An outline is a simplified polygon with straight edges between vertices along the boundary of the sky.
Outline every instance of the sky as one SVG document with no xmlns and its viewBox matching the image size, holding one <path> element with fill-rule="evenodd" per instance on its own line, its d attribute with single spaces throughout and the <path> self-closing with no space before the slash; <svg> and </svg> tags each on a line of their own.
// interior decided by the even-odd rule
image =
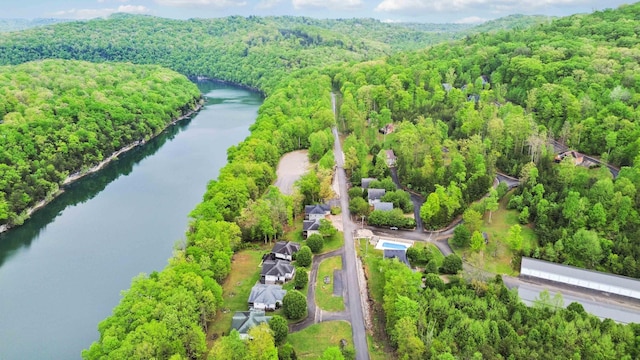
<svg viewBox="0 0 640 360">
<path fill-rule="evenodd" d="M 448 23 L 478 23 L 512 14 L 563 16 L 579 13 L 585 13 L 635 2 L 634 0 L 2 0 L 0 6 L 0 18 L 60 18 L 85 19 L 108 16 L 113 13 L 122 12 L 181 19 L 194 18 L 213 18 L 234 15 L 248 16 L 253 15 L 261 16 L 280 15 L 308 16 L 318 18 L 374 18 L 384 21 L 397 22 Z"/>
</svg>

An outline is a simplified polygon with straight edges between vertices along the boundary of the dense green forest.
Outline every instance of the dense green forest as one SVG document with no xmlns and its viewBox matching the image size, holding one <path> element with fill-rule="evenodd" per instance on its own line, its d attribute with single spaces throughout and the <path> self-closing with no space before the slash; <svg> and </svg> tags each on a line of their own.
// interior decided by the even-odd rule
<svg viewBox="0 0 640 360">
<path fill-rule="evenodd" d="M 197 87 L 182 75 L 153 65 L 137 66 L 126 64 L 94 64 L 78 61 L 49 60 L 13 66 L 0 67 L 0 174 L 0 224 L 21 224 L 27 216 L 25 210 L 57 192 L 67 177 L 97 164 L 113 153 L 135 142 L 147 139 L 163 130 L 169 122 L 194 109 L 200 97 Z"/>
<path fill-rule="evenodd" d="M 303 17 L 243 17 L 237 16 L 215 19 L 176 20 L 137 15 L 115 14 L 109 18 L 67 23 L 8 34 L 0 38 L 0 64 L 14 64 L 45 58 L 80 59 L 90 61 L 127 61 L 143 64 L 157 64 L 170 68 L 188 76 L 207 76 L 257 88 L 268 94 L 290 70 L 328 64 L 378 58 L 400 50 L 420 49 L 432 44 L 463 36 L 464 32 L 436 31 L 409 28 L 372 19 L 320 20 Z M 526 18 L 505 21 L 526 26 L 534 22 Z"/>
<path fill-rule="evenodd" d="M 441 360 L 470 359 L 637 359 L 640 355 L 638 340 L 640 333 L 640 324 L 621 325 L 609 319 L 603 321 L 587 313 L 579 303 L 572 303 L 565 309 L 557 305 L 562 304 L 562 298 L 552 298 L 544 292 L 531 308 L 521 302 L 516 292 L 507 289 L 499 276 L 491 282 L 473 281 L 469 283 L 462 279 L 454 276 L 447 285 L 437 274 L 426 274 L 424 290 L 422 286 L 421 273 L 414 272 L 399 261 L 383 260 L 377 275 L 383 277 L 384 299 L 383 305 L 386 317 L 386 329 L 392 341 L 397 347 L 397 353 L 400 359 L 436 359 Z"/>
<path fill-rule="evenodd" d="M 551 17 L 540 15 L 527 15 L 515 14 L 484 22 L 478 25 L 466 24 L 458 24 L 460 23 L 450 24 L 446 23 L 442 24 L 418 23 L 396 23 L 397 26 L 405 27 L 410 29 L 423 31 L 431 33 L 452 33 L 455 38 L 477 33 L 490 33 L 502 30 L 520 29 L 520 30 L 544 23 L 550 22 L 555 17 Z"/>
<path fill-rule="evenodd" d="M 466 36 L 462 41 L 364 62 L 417 42 L 413 32 L 384 24 L 394 36 L 382 39 L 332 30 L 305 18 L 234 18 L 182 21 L 119 15 L 107 20 L 68 23 L 12 34 L 0 39 L 0 61 L 10 64 L 49 57 L 162 64 L 189 76 L 208 76 L 255 87 L 269 94 L 246 141 L 228 150 L 229 163 L 208 187 L 202 203 L 193 210 L 185 249 L 176 253 L 165 270 L 135 279 L 111 317 L 99 324 L 100 339 L 82 354 L 87 360 L 110 357 L 203 358 L 206 353 L 204 330 L 221 304 L 221 283 L 229 273 L 232 252 L 248 242 L 275 238 L 301 205 L 321 198 L 321 181 L 314 172 L 302 179 L 299 194 L 289 199 L 270 187 L 276 162 L 284 152 L 307 147 L 316 160 L 333 158 L 326 128 L 333 124 L 330 91 L 339 92 L 340 110 L 339 124 L 344 133 L 345 168 L 355 185 L 365 176 L 387 177 L 387 170 L 378 156 L 381 149 L 393 149 L 398 157 L 398 173 L 403 184 L 427 198 L 420 213 L 426 227 L 438 228 L 460 214 L 492 212 L 499 195 L 493 190 L 486 201 L 473 203 L 487 193 L 497 170 L 521 177 L 524 184 L 514 197 L 512 207 L 528 212 L 541 241 L 535 249 L 520 249 L 523 254 L 640 277 L 635 259 L 640 255 L 638 239 L 640 166 L 635 161 L 640 148 L 637 117 L 638 20 L 639 4 L 587 15 L 577 15 L 534 27 Z M 578 308 L 554 311 L 543 307 L 528 309 L 500 284 L 464 284 L 456 281 L 447 287 L 431 277 L 429 288 L 422 293 L 412 274 L 404 274 L 387 282 L 391 288 L 386 299 L 387 327 L 401 354 L 475 356 L 498 358 L 514 354 L 558 357 L 637 357 L 633 329 L 591 318 Z M 559 139 L 577 150 L 596 155 L 623 168 L 614 180 L 606 170 L 575 168 L 569 160 L 555 165 L 549 138 Z M 416 305 L 434 300 L 423 316 L 415 317 Z M 395 132 L 383 136 L 378 129 L 394 122 Z M 399 336 L 412 343 L 398 343 Z M 361 20 L 350 20 L 351 28 Z"/>
<path fill-rule="evenodd" d="M 399 53 L 386 59 L 354 64 L 333 66 L 325 69 L 342 95 L 339 123 L 349 135 L 344 143 L 346 167 L 353 183 L 366 176 L 385 176 L 385 166 L 376 161 L 380 148 L 392 148 L 397 156 L 398 173 L 403 184 L 422 193 L 427 199 L 420 212 L 426 228 L 441 228 L 458 216 L 470 212 L 489 213 L 497 208 L 498 192 L 490 192 L 488 199 L 470 205 L 487 193 L 497 170 L 519 177 L 523 182 L 509 206 L 524 212 L 523 223 L 532 222 L 539 239 L 537 246 L 517 249 L 525 255 L 636 277 L 640 276 L 637 259 L 640 255 L 638 239 L 640 199 L 636 190 L 640 184 L 639 164 L 635 161 L 640 149 L 637 103 L 640 84 L 637 80 L 638 48 L 635 20 L 640 4 L 587 15 L 577 15 L 528 29 L 470 36 L 456 45 L 438 45 L 424 51 Z M 623 167 L 614 179 L 610 170 L 575 166 L 571 156 L 556 165 L 550 140 L 555 138 L 575 149 Z M 378 130 L 390 123 L 395 123 L 395 132 L 382 136 Z"/>
</svg>

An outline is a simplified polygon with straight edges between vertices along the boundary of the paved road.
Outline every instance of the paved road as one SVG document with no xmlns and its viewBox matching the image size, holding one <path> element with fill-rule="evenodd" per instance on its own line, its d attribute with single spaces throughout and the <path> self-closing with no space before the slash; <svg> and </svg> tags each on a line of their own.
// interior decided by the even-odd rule
<svg viewBox="0 0 640 360">
<path fill-rule="evenodd" d="M 497 172 L 496 176 L 496 180 L 499 182 L 504 182 L 508 185 L 508 189 L 512 189 L 520 185 L 520 180 L 516 178 L 509 176 L 505 174 Z"/>
<path fill-rule="evenodd" d="M 342 213 L 344 240 L 345 240 L 343 262 L 344 266 L 343 277 L 347 294 L 345 301 L 346 308 L 350 316 L 353 335 L 353 342 L 356 353 L 356 360 L 369 360 L 369 355 L 366 334 L 362 301 L 358 279 L 356 264 L 356 256 L 354 240 L 352 235 L 357 226 L 351 220 L 348 201 L 349 200 L 347 187 L 346 174 L 344 168 L 344 158 L 337 130 L 334 126 L 333 131 L 335 140 L 334 151 L 337 167 L 336 171 L 338 176 L 340 191 L 340 200 Z"/>
<path fill-rule="evenodd" d="M 323 254 L 314 256 L 309 276 L 309 284 L 307 294 L 307 316 L 303 321 L 289 325 L 289 332 L 296 332 L 304 329 L 309 326 L 323 321 L 338 320 L 348 320 L 347 316 L 342 313 L 329 313 L 317 308 L 315 300 L 315 291 L 319 264 L 325 259 L 336 256 L 342 256 L 344 260 L 344 250 L 343 248 Z"/>
<path fill-rule="evenodd" d="M 506 280 L 505 283 L 508 287 L 517 287 L 518 294 L 523 302 L 530 306 L 538 299 L 542 291 L 547 290 L 552 299 L 556 293 L 561 293 L 563 301 L 562 307 L 565 307 L 574 301 L 580 303 L 586 311 L 602 319 L 609 318 L 617 322 L 627 324 L 632 322 L 636 323 L 640 323 L 640 303 L 622 299 L 618 297 L 594 291 L 581 291 L 575 288 L 547 283 L 540 283 L 529 279 L 509 278 L 517 280 L 514 286 L 513 281 L 509 284 Z"/>
</svg>

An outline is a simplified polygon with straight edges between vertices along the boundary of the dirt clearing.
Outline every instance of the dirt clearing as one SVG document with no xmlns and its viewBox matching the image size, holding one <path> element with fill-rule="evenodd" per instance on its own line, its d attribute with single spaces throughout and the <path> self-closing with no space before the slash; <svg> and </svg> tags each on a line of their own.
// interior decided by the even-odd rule
<svg viewBox="0 0 640 360">
<path fill-rule="evenodd" d="M 287 153 L 281 158 L 276 171 L 277 179 L 275 184 L 283 194 L 291 195 L 293 192 L 293 188 L 295 181 L 308 171 L 309 167 L 309 163 L 307 150 L 300 150 Z"/>
</svg>

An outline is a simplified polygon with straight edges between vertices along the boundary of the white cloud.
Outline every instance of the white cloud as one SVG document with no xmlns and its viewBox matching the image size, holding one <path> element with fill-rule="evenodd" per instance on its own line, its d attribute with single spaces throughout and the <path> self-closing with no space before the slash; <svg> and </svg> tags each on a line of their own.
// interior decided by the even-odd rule
<svg viewBox="0 0 640 360">
<path fill-rule="evenodd" d="M 467 17 L 454 21 L 454 23 L 459 24 L 478 24 L 486 22 L 488 19 L 483 18 L 476 16 L 469 16 L 471 17 Z"/>
<path fill-rule="evenodd" d="M 396 12 L 411 13 L 419 10 L 436 12 L 449 13 L 472 10 L 478 11 L 521 12 L 529 12 L 533 9 L 539 9 L 547 7 L 562 6 L 587 6 L 591 4 L 595 5 L 599 2 L 596 0 L 384 0 L 376 6 L 375 11 L 382 12 Z"/>
<path fill-rule="evenodd" d="M 258 9 L 268 9 L 272 8 L 276 6 L 282 2 L 282 0 L 261 0 L 256 6 L 255 8 Z"/>
<path fill-rule="evenodd" d="M 81 9 L 74 9 L 57 11 L 52 14 L 57 17 L 79 19 L 87 19 L 99 17 L 106 17 L 114 13 L 123 12 L 121 13 L 143 14 L 151 11 L 146 7 L 141 5 L 121 5 L 116 8 Z"/>
<path fill-rule="evenodd" d="M 244 6 L 248 3 L 246 1 L 224 0 L 154 0 L 157 4 L 165 6 L 181 7 L 198 6 L 208 6 L 212 7 L 221 8 L 236 6 Z"/>
<path fill-rule="evenodd" d="M 363 5 L 363 0 L 292 0 L 292 4 L 295 9 L 300 9 L 312 7 L 315 8 L 322 8 L 322 7 L 334 10 L 347 9 L 353 9 L 358 8 Z"/>
</svg>

